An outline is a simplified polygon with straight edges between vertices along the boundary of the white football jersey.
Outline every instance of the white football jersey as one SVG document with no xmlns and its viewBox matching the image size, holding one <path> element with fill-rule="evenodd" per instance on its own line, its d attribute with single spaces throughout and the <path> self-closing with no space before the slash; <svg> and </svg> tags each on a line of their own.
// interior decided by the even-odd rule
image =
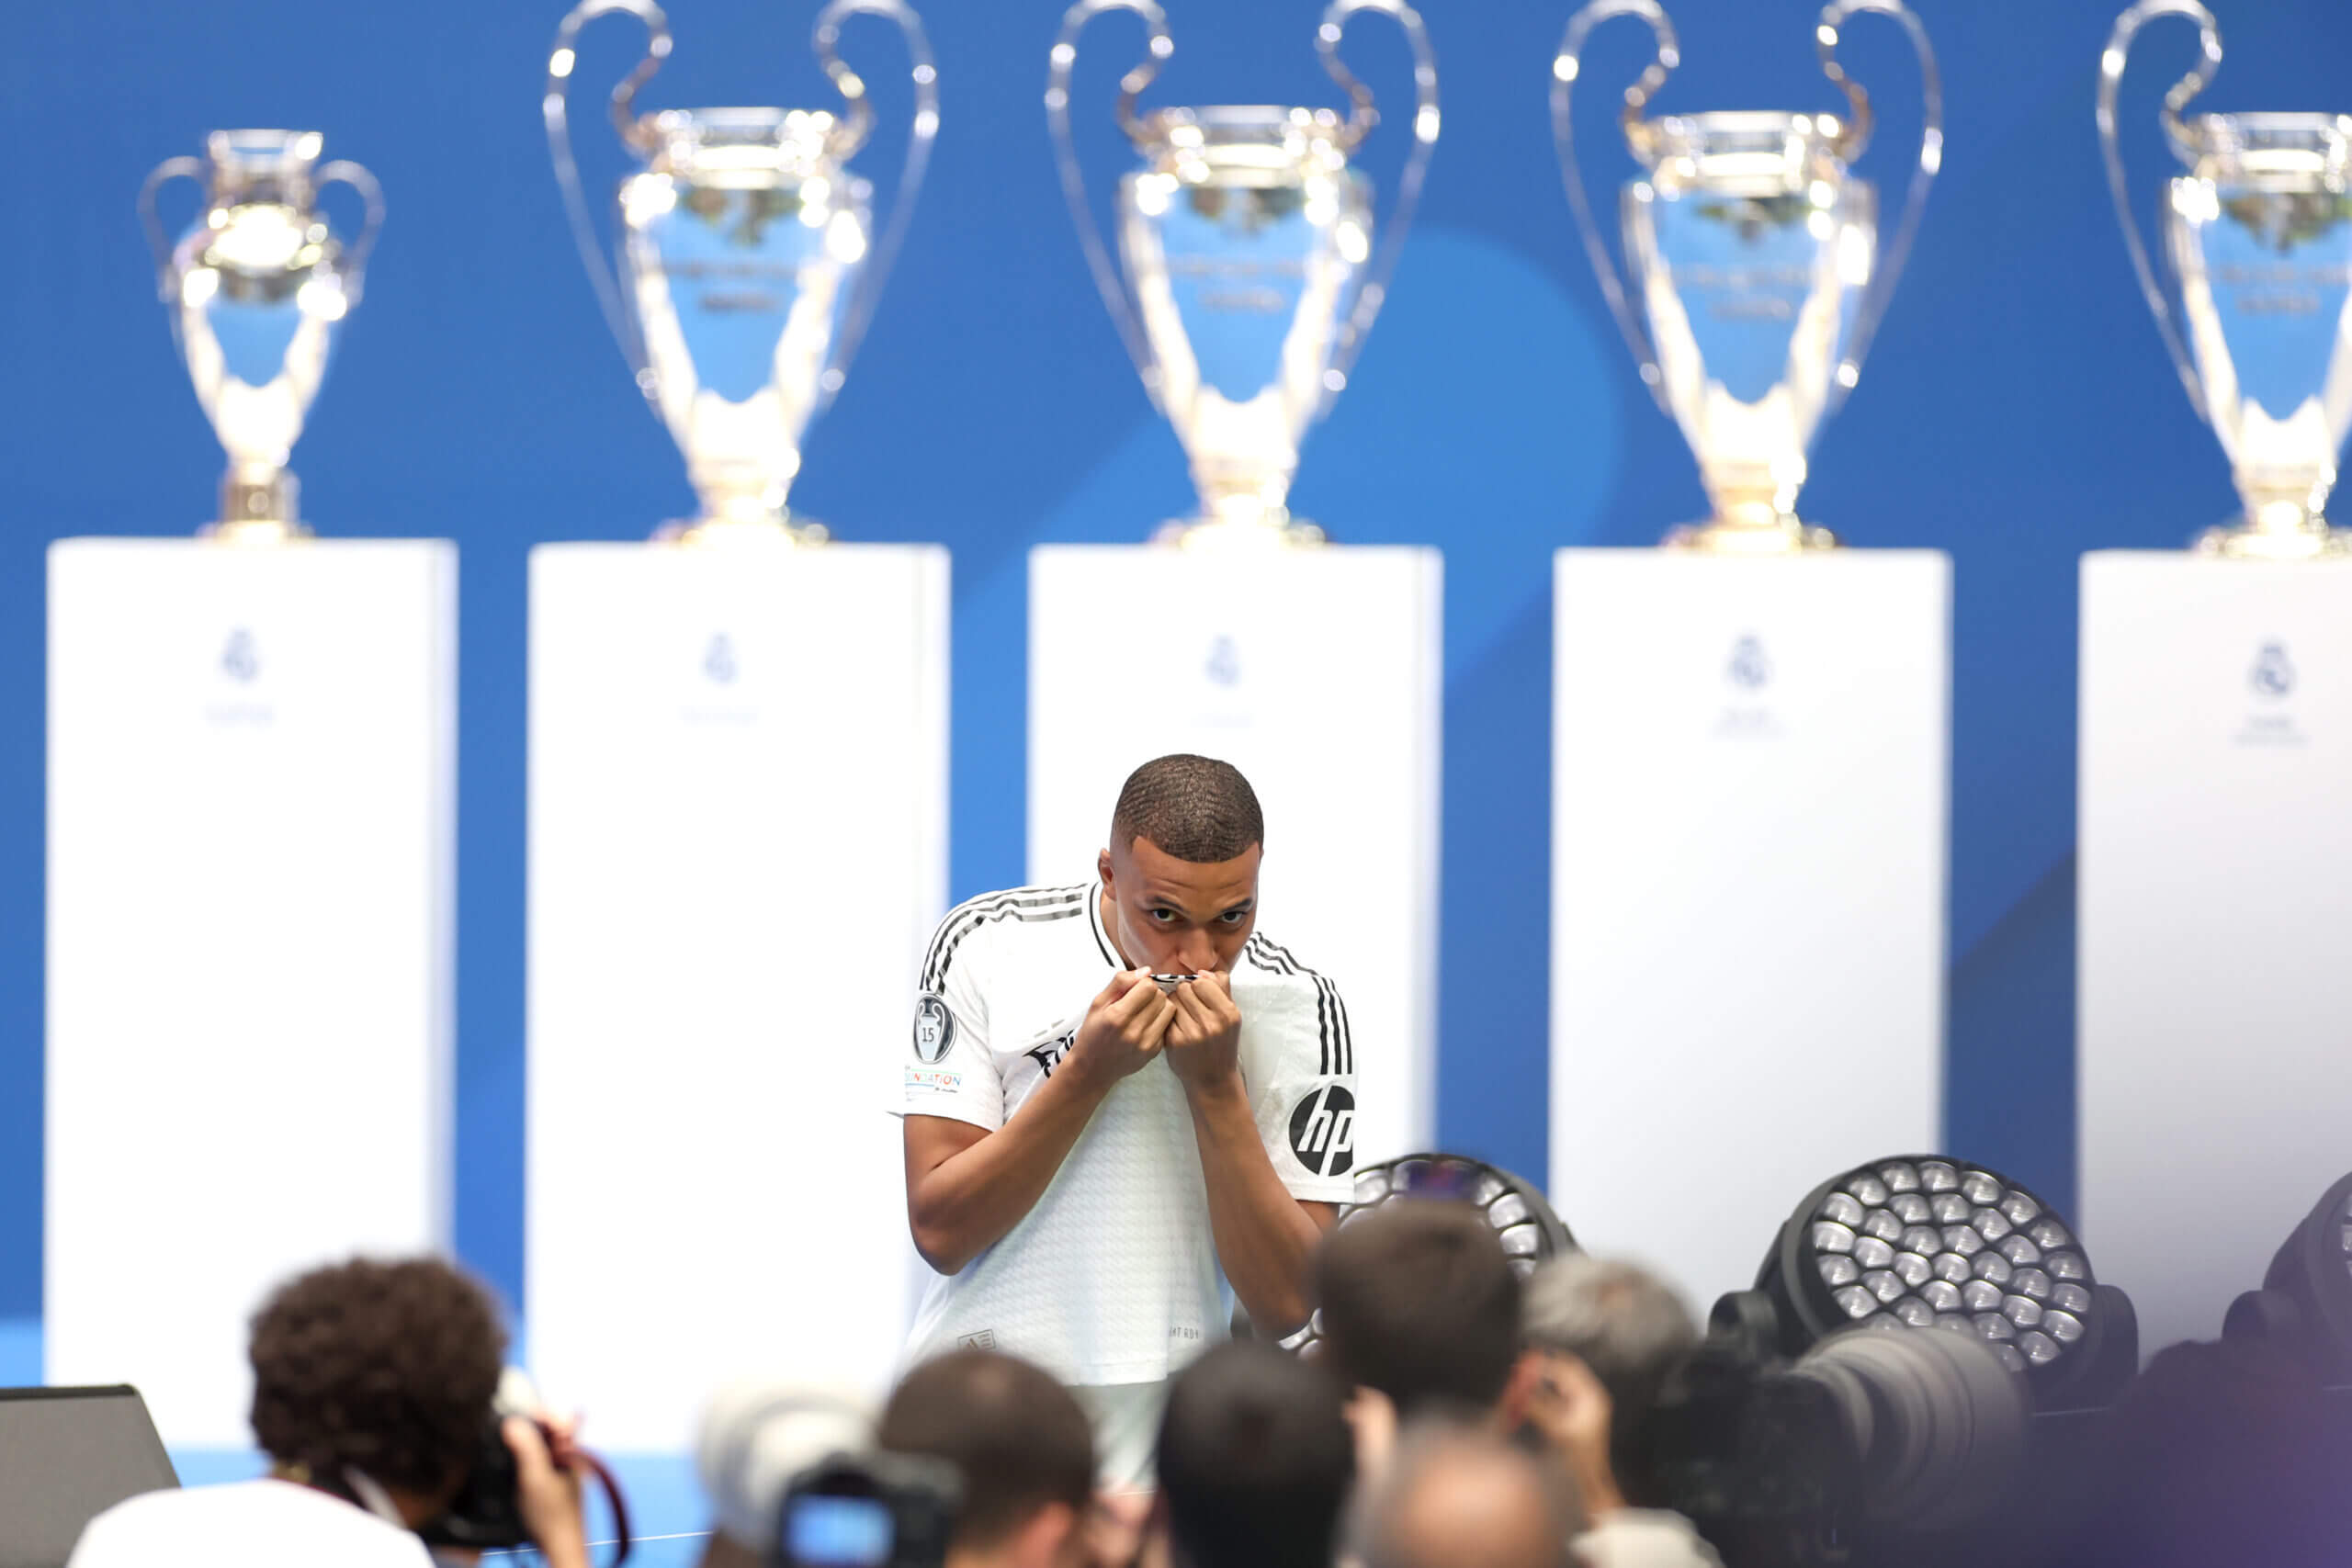
<svg viewBox="0 0 2352 1568">
<path fill-rule="evenodd" d="M 962 1346 L 993 1348 L 1031 1360 L 1069 1384 L 1110 1384 L 1162 1380 L 1227 1334 L 1232 1302 L 1216 1256 L 1200 1158 L 1182 1088 L 1163 1059 L 1121 1080 L 1105 1098 L 1035 1207 L 1005 1236 L 954 1275 L 932 1278 L 909 1342 L 910 1361 Z M 1089 1005 L 1121 964 L 1102 927 L 1096 882 L 1064 887 L 1015 889 L 972 899 L 948 914 L 928 949 L 894 1112 L 956 1119 L 992 1131 L 1013 1116 L 1069 1049 Z M 1233 998 L 1243 1018 L 1238 1053 L 1258 1129 L 1276 1171 L 1295 1199 L 1343 1203 L 1352 1193 L 1355 1069 L 1347 1016 L 1336 987 L 1262 935 L 1252 934 L 1231 975 Z"/>
</svg>

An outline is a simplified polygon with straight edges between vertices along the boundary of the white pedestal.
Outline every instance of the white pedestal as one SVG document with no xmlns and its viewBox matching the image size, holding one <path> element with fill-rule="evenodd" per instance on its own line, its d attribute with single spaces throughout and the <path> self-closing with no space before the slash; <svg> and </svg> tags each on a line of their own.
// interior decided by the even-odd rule
<svg viewBox="0 0 2352 1568">
<path fill-rule="evenodd" d="M 2214 1338 L 2232 1297 L 2259 1284 L 2273 1253 L 2328 1185 L 2352 1167 L 2352 966 L 2345 957 L 2352 909 L 2352 562 L 2257 563 L 2139 551 L 2088 554 L 2082 569 L 2078 937 L 2080 1224 L 2097 1275 L 2132 1295 L 2146 1354 L 2187 1337 Z"/>
<path fill-rule="evenodd" d="M 247 1319 L 268 1288 L 293 1272 L 356 1252 L 412 1253 L 447 1245 L 449 1221 L 455 766 L 456 550 L 445 541 L 321 541 L 263 549 L 185 541 L 76 538 L 50 550 L 45 1329 L 47 1380 L 62 1383 L 136 1382 L 169 1444 L 238 1448 L 248 1442 Z"/>
<path fill-rule="evenodd" d="M 1938 552 L 1862 551 L 1771 558 L 1717 558 L 1649 550 L 1568 549 L 1556 556 L 1551 1196 L 1582 1243 L 1659 1266 L 1704 1312 L 1720 1292 L 1748 1285 L 1779 1225 L 1812 1186 L 1866 1158 L 1934 1149 L 1939 1141 L 1947 864 L 1950 562 Z"/>
<path fill-rule="evenodd" d="M 1241 556 L 1143 547 L 1045 547 L 1031 554 L 1028 866 L 1033 883 L 1066 883 L 1092 877 L 1120 787 L 1133 768 L 1157 756 L 1184 750 L 1229 760 L 1249 777 L 1264 810 L 1269 841 L 1261 884 L 1264 930 L 1341 989 L 1357 1045 L 1359 1164 L 1429 1147 L 1435 1137 L 1435 987 L 1441 747 L 1442 563 L 1435 549 L 1348 546 Z"/>
<path fill-rule="evenodd" d="M 533 1367 L 549 1397 L 584 1410 L 600 1442 L 618 1450 L 684 1450 L 703 1400 L 746 1369 L 883 1389 L 904 1342 L 915 1260 L 906 1227 L 899 1125 L 886 1114 L 904 1054 L 920 954 L 946 903 L 948 561 L 939 547 L 722 548 L 584 544 L 539 547 L 532 555 L 526 1288 Z"/>
</svg>

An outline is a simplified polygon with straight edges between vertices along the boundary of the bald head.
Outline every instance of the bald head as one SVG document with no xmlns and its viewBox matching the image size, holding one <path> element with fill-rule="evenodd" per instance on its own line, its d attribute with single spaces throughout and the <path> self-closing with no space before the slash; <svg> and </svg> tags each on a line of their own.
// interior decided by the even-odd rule
<svg viewBox="0 0 2352 1568">
<path fill-rule="evenodd" d="M 1356 1522 L 1356 1548 L 1365 1568 L 1565 1568 L 1568 1540 L 1585 1528 L 1581 1513 L 1562 1480 L 1525 1452 L 1483 1427 L 1424 1421 L 1408 1430 L 1385 1481 L 1366 1497 Z"/>
</svg>

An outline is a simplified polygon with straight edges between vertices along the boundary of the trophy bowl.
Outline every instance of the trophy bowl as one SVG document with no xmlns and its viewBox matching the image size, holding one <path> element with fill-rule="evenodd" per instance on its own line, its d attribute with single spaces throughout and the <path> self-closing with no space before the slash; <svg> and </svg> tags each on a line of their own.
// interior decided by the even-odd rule
<svg viewBox="0 0 2352 1568">
<path fill-rule="evenodd" d="M 582 0 L 558 28 L 542 104 L 556 172 L 576 242 L 607 321 L 643 392 L 682 451 L 700 507 L 696 518 L 665 525 L 655 536 L 694 542 L 823 543 L 831 530 L 791 513 L 786 504 L 808 426 L 839 389 L 909 220 L 938 127 L 936 73 L 919 17 L 900 0 L 831 0 L 813 25 L 814 52 L 844 103 L 842 112 L 764 107 L 634 112 L 635 96 L 672 51 L 666 16 L 652 0 Z M 616 11 L 637 17 L 649 31 L 647 55 L 611 94 L 612 123 L 639 166 L 619 183 L 613 261 L 607 262 L 573 157 L 567 107 L 580 34 L 588 23 Z M 877 231 L 870 183 L 849 166 L 875 124 L 865 83 L 836 51 L 842 23 L 859 13 L 894 21 L 907 39 L 916 100 L 912 130 L 890 220 Z"/>
<path fill-rule="evenodd" d="M 1158 372 L 1158 398 L 1187 454 L 1206 520 L 1233 528 L 1281 527 L 1302 436 L 1324 403 L 1339 345 L 1341 310 L 1371 254 L 1371 183 L 1348 164 L 1340 120 L 1328 110 L 1237 106 L 1163 110 L 1145 120 L 1144 166 L 1121 179 L 1119 247 Z"/>
<path fill-rule="evenodd" d="M 1798 522 L 1793 512 L 1814 440 L 1837 394 L 1851 386 L 1860 303 L 1874 274 L 1877 235 L 1875 189 L 1849 174 L 1840 152 L 1846 130 L 1834 117 L 1760 112 L 1722 112 L 1661 118 L 1649 124 L 1640 144 L 1647 175 L 1626 186 L 1621 202 L 1625 250 L 1649 329 L 1666 403 L 1698 458 L 1714 519 L 1676 535 L 1675 541 L 1730 548 L 1830 543 L 1826 532 Z"/>
<path fill-rule="evenodd" d="M 323 138 L 312 130 L 235 130 L 210 132 L 205 156 L 168 159 L 148 176 L 138 201 L 155 260 L 160 291 L 199 402 L 228 455 L 219 519 L 205 528 L 206 536 L 242 542 L 274 542 L 305 536 L 298 510 L 299 484 L 288 462 L 323 378 L 342 323 L 359 299 L 366 262 L 384 214 L 380 191 L 367 170 L 345 160 L 320 164 Z M 348 247 L 335 235 L 316 205 L 322 188 L 335 182 L 352 185 L 367 203 L 366 226 Z M 199 179 L 206 188 L 204 206 L 176 241 L 167 239 L 155 205 L 162 186 L 177 178 Z"/>
<path fill-rule="evenodd" d="M 800 469 L 802 437 L 828 389 L 824 374 L 872 247 L 871 188 L 832 152 L 841 124 L 827 113 L 756 107 L 663 111 L 643 122 L 655 156 L 620 186 L 621 253 L 628 299 L 639 327 L 653 403 L 687 460 L 689 478 L 702 503 L 703 528 L 772 528 L 785 520 L 787 489 Z"/>
<path fill-rule="evenodd" d="M 1148 390 L 1183 446 L 1201 503 L 1195 515 L 1165 523 L 1156 539 L 1190 547 L 1322 543 L 1323 530 L 1292 516 L 1286 504 L 1305 434 L 1341 390 L 1382 301 L 1440 130 L 1434 56 L 1419 16 L 1401 0 L 1332 0 L 1317 32 L 1317 51 L 1351 102 L 1350 111 L 1276 106 L 1174 107 L 1138 115 L 1136 100 L 1174 50 L 1162 11 L 1154 0 L 1077 0 L 1052 51 L 1046 104 L 1066 195 L 1092 274 Z M 1136 12 L 1148 28 L 1149 55 L 1122 79 L 1117 118 L 1141 161 L 1117 186 L 1115 263 L 1094 222 L 1069 120 L 1069 88 L 1079 35 L 1092 17 L 1112 9 Z M 1414 53 L 1418 107 L 1395 208 L 1376 243 L 1373 183 L 1351 161 L 1378 119 L 1370 92 L 1341 65 L 1337 53 L 1349 17 L 1369 9 L 1397 20 Z"/>
<path fill-rule="evenodd" d="M 2111 190 L 2135 272 L 2192 404 L 2213 430 L 2231 466 L 2243 513 L 2199 536 L 2199 550 L 2234 558 L 2289 559 L 2344 554 L 2352 543 L 2324 516 L 2345 441 L 2352 432 L 2352 116 L 2310 113 L 2180 114 L 2218 69 L 2222 47 L 2212 16 L 2195 0 L 2143 0 L 2120 17 L 2102 61 L 2097 115 Z M 2145 22 L 2169 15 L 2199 23 L 2199 63 L 2166 95 L 2161 120 L 2167 142 L 2187 171 L 2164 186 L 2158 222 L 2175 299 L 2157 277 L 2132 215 L 2117 128 L 2116 103 L 2133 38 Z"/>
<path fill-rule="evenodd" d="M 1849 114 L 1732 111 L 1644 118 L 1642 112 L 1680 59 L 1673 28 L 1657 0 L 1593 0 L 1571 19 L 1554 65 L 1552 116 L 1567 195 L 1607 301 L 1636 358 L 1645 382 L 1694 451 L 1713 515 L 1668 534 L 1668 546 L 1739 552 L 1771 552 L 1836 545 L 1828 530 L 1801 521 L 1794 509 L 1819 429 L 1855 385 L 1942 157 L 1939 68 L 1922 25 L 1898 0 L 1832 0 L 1815 29 L 1824 73 L 1848 97 Z M 1869 97 L 1836 62 L 1842 24 L 1862 10 L 1885 15 L 1905 26 L 1921 62 L 1925 126 L 1904 213 L 1891 241 L 1882 245 L 1876 187 L 1851 171 L 1873 127 Z M 1574 148 L 1572 105 L 1586 39 L 1600 23 L 1626 15 L 1649 22 L 1657 41 L 1654 62 L 1626 95 L 1621 127 L 1640 173 L 1623 188 L 1619 214 L 1629 290 L 1591 210 Z"/>
</svg>

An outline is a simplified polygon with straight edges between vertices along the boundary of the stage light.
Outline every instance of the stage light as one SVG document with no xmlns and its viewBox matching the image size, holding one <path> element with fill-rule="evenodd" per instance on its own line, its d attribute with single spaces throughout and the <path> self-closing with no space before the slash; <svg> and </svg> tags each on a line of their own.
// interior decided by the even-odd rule
<svg viewBox="0 0 2352 1568">
<path fill-rule="evenodd" d="M 1579 1249 L 1570 1231 L 1538 1190 L 1508 1170 L 1463 1156 L 1426 1152 L 1363 1167 L 1355 1175 L 1355 1197 L 1340 1208 L 1338 1223 L 1342 1226 L 1360 1215 L 1400 1201 L 1427 1198 L 1461 1201 L 1478 1209 L 1495 1231 L 1514 1270 L 1523 1279 L 1546 1258 Z M 1280 1342 L 1286 1350 L 1304 1351 L 1320 1339 L 1319 1310 L 1307 1325 Z M 1236 1315 L 1237 1333 L 1245 1320 Z"/>
<path fill-rule="evenodd" d="M 2104 1403 L 2129 1379 L 2137 1360 L 2136 1318 L 2123 1292 L 2096 1281 L 2087 1252 L 2064 1221 L 2033 1193 L 1989 1168 L 1944 1156 L 1904 1155 L 1860 1166 L 1814 1190 L 1783 1224 L 1750 1291 L 1725 1295 L 1714 1307 L 1713 1324 L 1792 1357 L 1830 1334 L 1851 1327 L 1944 1329 L 1981 1337 L 2008 1369 L 2027 1376 L 2042 1408 Z"/>
<path fill-rule="evenodd" d="M 2238 1344 L 2267 1343 L 2308 1362 L 2324 1382 L 2352 1382 L 2352 1175 L 2333 1184 L 2274 1256 L 2260 1289 L 2241 1294 L 2229 1307 L 2223 1328 L 2223 1340 Z"/>
</svg>

